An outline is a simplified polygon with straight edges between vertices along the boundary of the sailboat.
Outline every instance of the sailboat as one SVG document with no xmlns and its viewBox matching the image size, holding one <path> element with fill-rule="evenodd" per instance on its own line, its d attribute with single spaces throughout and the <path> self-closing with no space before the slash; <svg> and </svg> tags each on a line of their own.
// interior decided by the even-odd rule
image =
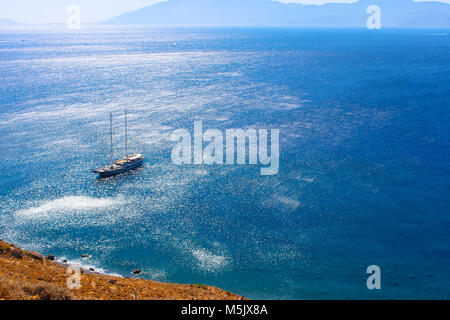
<svg viewBox="0 0 450 320">
<path fill-rule="evenodd" d="M 110 133 L 111 147 L 110 154 L 111 164 L 105 166 L 99 169 L 92 170 L 94 173 L 98 173 L 102 177 L 108 177 L 122 173 L 130 170 L 135 169 L 143 165 L 144 160 L 144 156 L 140 154 L 136 154 L 128 155 L 128 142 L 127 119 L 127 110 L 125 110 L 125 156 L 123 159 L 116 161 L 114 160 L 113 151 L 113 140 L 112 117 L 112 111 L 110 114 Z"/>
</svg>

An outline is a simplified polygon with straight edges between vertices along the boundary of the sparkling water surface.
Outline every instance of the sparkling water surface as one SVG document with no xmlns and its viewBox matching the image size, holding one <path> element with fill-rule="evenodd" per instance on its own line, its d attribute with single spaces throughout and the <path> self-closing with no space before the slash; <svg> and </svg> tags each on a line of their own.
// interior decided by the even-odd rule
<svg viewBox="0 0 450 320">
<path fill-rule="evenodd" d="M 423 29 L 370 31 L 354 29 L 215 28 L 211 29 L 103 29 L 76 32 L 0 30 L 0 238 L 32 250 L 39 251 L 126 276 L 135 268 L 143 269 L 143 276 L 157 281 L 210 284 L 255 299 L 379 299 L 447 299 L 450 291 L 450 179 L 449 158 L 450 116 L 450 38 L 448 30 Z M 204 128 L 280 128 L 280 173 L 275 176 L 260 176 L 260 166 L 177 166 L 171 163 L 171 132 L 182 127 L 193 131 L 194 120 L 202 120 Z M 129 150 L 145 154 L 147 163 L 138 170 L 108 179 L 98 180 L 91 170 L 109 162 L 109 111 L 114 113 L 114 150 L 117 158 L 124 154 L 124 109 L 129 109 Z M 382 291 L 368 291 L 366 267 L 376 264 L 382 268 Z M 90 259 L 80 260 L 83 253 L 92 254 Z"/>
</svg>

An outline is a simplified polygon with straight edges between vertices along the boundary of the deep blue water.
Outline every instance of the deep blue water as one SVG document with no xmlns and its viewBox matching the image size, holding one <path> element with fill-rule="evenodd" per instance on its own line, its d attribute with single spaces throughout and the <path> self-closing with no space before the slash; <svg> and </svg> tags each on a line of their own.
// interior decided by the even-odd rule
<svg viewBox="0 0 450 320">
<path fill-rule="evenodd" d="M 135 268 L 143 269 L 145 277 L 166 282 L 211 284 L 252 298 L 295 299 L 377 299 L 448 298 L 450 290 L 450 172 L 449 163 L 450 113 L 450 38 L 448 30 L 361 30 L 237 28 L 233 29 L 186 29 L 86 30 L 74 33 L 51 31 L 0 31 L 0 238 L 40 252 L 102 268 L 107 272 L 128 275 Z M 205 128 L 280 128 L 280 173 L 267 178 L 259 175 L 260 166 L 175 166 L 169 157 L 174 143 L 169 139 L 173 129 L 186 128 L 192 132 L 194 120 L 202 120 Z M 114 111 L 115 151 L 118 158 L 123 152 L 123 109 L 129 109 L 130 150 L 146 155 L 146 165 L 138 171 L 104 180 L 96 179 L 90 170 L 109 162 L 109 112 Z M 369 291 L 366 287 L 366 267 L 375 264 L 382 268 L 382 291 Z M 92 259 L 80 261 L 81 253 L 91 253 Z"/>
</svg>

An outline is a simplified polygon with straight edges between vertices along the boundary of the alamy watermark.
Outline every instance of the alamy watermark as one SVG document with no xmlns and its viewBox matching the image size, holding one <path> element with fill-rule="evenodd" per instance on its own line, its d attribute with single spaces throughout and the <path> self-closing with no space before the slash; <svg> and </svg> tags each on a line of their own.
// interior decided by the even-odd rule
<svg viewBox="0 0 450 320">
<path fill-rule="evenodd" d="M 71 5 L 67 8 L 66 12 L 68 16 L 67 18 L 66 25 L 69 30 L 80 30 L 81 28 L 81 10 L 80 6 L 76 5 Z"/>
<path fill-rule="evenodd" d="M 376 265 L 372 265 L 367 268 L 367 274 L 371 274 L 367 280 L 367 288 L 370 290 L 381 290 L 381 268 Z"/>
<path fill-rule="evenodd" d="M 79 266 L 71 265 L 66 269 L 66 274 L 69 275 L 69 276 L 66 282 L 67 286 L 68 289 L 73 290 L 79 290 L 81 287 L 81 270 Z"/>
<path fill-rule="evenodd" d="M 379 6 L 375 5 L 371 5 L 367 8 L 366 13 L 370 15 L 368 19 L 367 20 L 367 27 L 369 30 L 380 29 L 381 29 L 381 10 Z"/>
<path fill-rule="evenodd" d="M 279 164 L 280 150 L 279 141 L 280 129 L 270 129 L 270 155 L 269 152 L 269 130 L 265 129 L 261 129 L 257 130 L 253 128 L 245 129 L 227 129 L 224 136 L 223 132 L 217 129 L 209 129 L 203 133 L 203 125 L 202 121 L 195 121 L 193 137 L 189 131 L 185 129 L 178 129 L 173 132 L 171 138 L 172 142 L 178 142 L 173 149 L 171 154 L 172 162 L 177 165 L 190 164 L 202 165 L 203 164 L 210 165 L 214 164 L 223 165 L 245 164 L 254 165 L 260 164 L 265 167 L 260 169 L 261 175 L 276 175 L 279 171 Z M 204 149 L 204 142 L 206 145 Z"/>
</svg>

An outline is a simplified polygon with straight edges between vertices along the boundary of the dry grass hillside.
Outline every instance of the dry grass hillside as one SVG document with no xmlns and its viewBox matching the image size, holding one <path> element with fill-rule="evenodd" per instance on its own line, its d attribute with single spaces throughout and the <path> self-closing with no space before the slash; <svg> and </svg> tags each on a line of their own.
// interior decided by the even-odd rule
<svg viewBox="0 0 450 320">
<path fill-rule="evenodd" d="M 239 296 L 215 287 L 200 285 L 188 285 L 161 283 L 143 279 L 131 278 L 122 278 L 90 273 L 82 270 L 80 281 L 81 288 L 77 290 L 68 290 L 67 285 L 68 276 L 66 267 L 55 262 L 45 259 L 38 253 L 25 251 L 13 245 L 0 240 L 0 300 L 15 300 L 136 300 L 233 300 L 244 299 Z"/>
</svg>

